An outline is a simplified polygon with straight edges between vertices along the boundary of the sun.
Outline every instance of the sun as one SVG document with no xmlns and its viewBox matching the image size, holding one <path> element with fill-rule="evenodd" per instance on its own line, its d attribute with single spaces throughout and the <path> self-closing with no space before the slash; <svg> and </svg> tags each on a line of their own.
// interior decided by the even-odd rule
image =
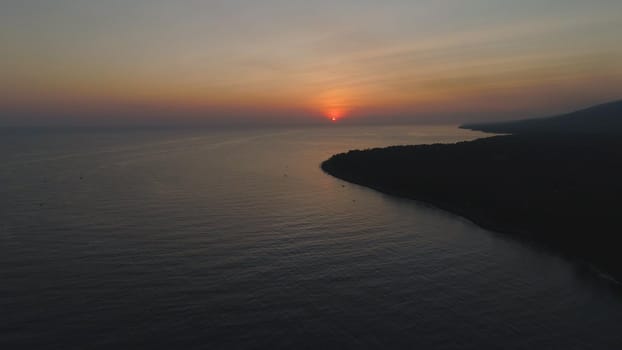
<svg viewBox="0 0 622 350">
<path fill-rule="evenodd" d="M 333 109 L 326 110 L 324 113 L 327 118 L 328 119 L 332 122 L 338 122 L 343 116 L 344 115 L 344 111 L 340 109 L 333 108 Z"/>
</svg>

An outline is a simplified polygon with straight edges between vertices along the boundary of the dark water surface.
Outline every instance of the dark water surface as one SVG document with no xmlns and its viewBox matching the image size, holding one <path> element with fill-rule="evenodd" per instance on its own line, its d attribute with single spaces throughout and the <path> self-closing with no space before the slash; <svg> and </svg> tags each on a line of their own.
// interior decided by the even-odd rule
<svg viewBox="0 0 622 350">
<path fill-rule="evenodd" d="M 319 163 L 333 154 L 353 148 L 435 142 L 449 142 L 477 137 L 482 134 L 449 128 L 431 127 L 363 128 L 359 127 L 222 131 L 1 131 L 0 143 L 0 349 L 179 348 L 336 348 L 507 349 L 617 349 L 622 347 L 622 297 L 601 280 L 561 258 L 478 227 L 454 215 L 411 201 L 398 199 L 339 181 L 321 172 Z"/>
</svg>

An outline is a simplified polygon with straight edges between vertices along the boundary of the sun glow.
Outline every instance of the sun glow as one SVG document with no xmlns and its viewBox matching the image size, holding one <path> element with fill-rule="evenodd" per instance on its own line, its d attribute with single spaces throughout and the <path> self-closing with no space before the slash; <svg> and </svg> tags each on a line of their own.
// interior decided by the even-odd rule
<svg viewBox="0 0 622 350">
<path fill-rule="evenodd" d="M 340 119 L 345 115 L 345 112 L 341 109 L 328 109 L 328 110 L 324 112 L 324 113 L 329 120 L 333 122 L 337 122 Z"/>
</svg>

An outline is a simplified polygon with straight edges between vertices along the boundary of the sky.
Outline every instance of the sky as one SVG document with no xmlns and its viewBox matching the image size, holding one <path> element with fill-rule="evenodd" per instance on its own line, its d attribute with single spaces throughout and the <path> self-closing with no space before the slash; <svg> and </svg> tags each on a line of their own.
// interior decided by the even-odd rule
<svg viewBox="0 0 622 350">
<path fill-rule="evenodd" d="M 294 123 L 324 123 L 334 118 L 343 123 L 454 123 L 550 115 L 622 98 L 622 1 L 618 0 L 331 0 L 176 0 L 2 0 L 0 7 L 0 42 L 2 49 L 0 72 L 0 125 L 83 125 L 185 123 L 214 124 Z"/>
</svg>

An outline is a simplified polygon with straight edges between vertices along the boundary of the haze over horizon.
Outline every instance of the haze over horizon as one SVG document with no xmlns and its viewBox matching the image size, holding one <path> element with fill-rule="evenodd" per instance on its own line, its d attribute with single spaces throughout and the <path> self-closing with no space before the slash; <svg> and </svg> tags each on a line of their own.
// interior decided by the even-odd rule
<svg viewBox="0 0 622 350">
<path fill-rule="evenodd" d="M 210 123 L 323 123 L 333 117 L 351 122 L 392 122 L 453 123 L 550 115 L 622 98 L 622 47 L 619 43 L 622 28 L 622 2 L 615 0 L 579 1 L 569 0 L 536 1 L 484 0 L 356 1 L 235 0 L 209 1 L 190 0 L 173 2 L 160 0 L 58 1 L 4 0 L 0 13 L 0 41 L 5 49 L 0 74 L 0 125 L 74 125 Z"/>
</svg>

